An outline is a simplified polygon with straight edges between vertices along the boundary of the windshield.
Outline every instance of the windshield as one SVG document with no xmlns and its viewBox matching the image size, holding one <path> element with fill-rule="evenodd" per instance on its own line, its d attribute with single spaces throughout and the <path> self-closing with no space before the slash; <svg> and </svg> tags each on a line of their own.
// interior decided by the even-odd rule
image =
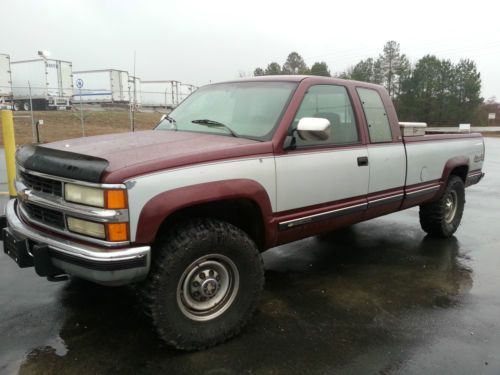
<svg viewBox="0 0 500 375">
<path fill-rule="evenodd" d="M 211 133 L 232 136 L 229 128 L 236 136 L 260 140 L 270 139 L 287 103 L 296 87 L 296 83 L 288 82 L 240 82 L 210 85 L 200 88 L 190 96 L 157 125 L 156 130 L 173 130 Z M 221 126 L 204 126 L 208 123 L 219 123 Z"/>
</svg>

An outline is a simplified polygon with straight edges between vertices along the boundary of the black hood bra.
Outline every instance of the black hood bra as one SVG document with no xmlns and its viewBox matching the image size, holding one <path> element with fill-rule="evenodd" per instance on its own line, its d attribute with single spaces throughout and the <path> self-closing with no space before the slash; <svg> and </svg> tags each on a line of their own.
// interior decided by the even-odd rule
<svg viewBox="0 0 500 375">
<path fill-rule="evenodd" d="M 51 175 L 82 181 L 97 183 L 101 181 L 102 174 L 109 164 L 107 160 L 91 156 L 34 145 L 27 145 L 20 148 L 16 153 L 16 162 L 22 167 L 26 169 Z"/>
</svg>

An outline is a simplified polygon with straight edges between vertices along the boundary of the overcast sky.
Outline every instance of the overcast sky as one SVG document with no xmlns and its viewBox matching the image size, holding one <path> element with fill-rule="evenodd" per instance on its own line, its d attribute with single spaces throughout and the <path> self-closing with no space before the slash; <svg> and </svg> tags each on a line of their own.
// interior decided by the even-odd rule
<svg viewBox="0 0 500 375">
<path fill-rule="evenodd" d="M 265 67 L 271 61 L 284 62 L 289 52 L 298 51 L 310 67 L 316 61 L 326 61 L 333 73 L 343 71 L 363 58 L 379 55 L 386 41 L 393 39 L 400 43 L 402 52 L 407 54 L 414 63 L 427 52 L 456 62 L 461 58 L 470 58 L 475 61 L 482 76 L 482 95 L 486 98 L 493 96 L 500 98 L 500 1 L 374 1 L 284 1 L 260 0 L 240 2 L 236 0 L 174 1 L 92 1 L 38 1 L 34 0 L 10 1 L 2 0 L 4 12 L 8 8 L 9 18 L 3 12 L 0 42 L 0 53 L 9 53 L 13 61 L 36 57 L 37 50 L 44 49 L 51 52 L 52 57 L 72 61 L 74 70 L 113 68 L 132 71 L 134 50 L 137 54 L 136 75 L 145 80 L 177 80 L 198 85 L 236 78 L 242 73 L 251 74 L 257 66 Z"/>
</svg>

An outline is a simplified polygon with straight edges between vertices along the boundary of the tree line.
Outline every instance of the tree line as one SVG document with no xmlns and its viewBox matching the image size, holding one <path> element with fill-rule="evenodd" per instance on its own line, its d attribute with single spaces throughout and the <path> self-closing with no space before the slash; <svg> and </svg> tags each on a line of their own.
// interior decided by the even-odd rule
<svg viewBox="0 0 500 375">
<path fill-rule="evenodd" d="M 316 62 L 309 68 L 302 57 L 296 52 L 291 52 L 288 56 L 285 62 L 281 65 L 276 62 L 269 63 L 265 69 L 259 67 L 254 70 L 254 76 L 275 75 L 289 75 L 294 74 L 305 75 L 332 76 L 326 62 Z"/>
<path fill-rule="evenodd" d="M 339 78 L 363 81 L 382 85 L 386 88 L 394 103 L 400 119 L 406 121 L 426 122 L 430 125 L 443 125 L 456 126 L 460 123 L 485 123 L 483 99 L 481 95 L 481 76 L 474 61 L 467 59 L 461 59 L 455 64 L 447 59 L 440 59 L 433 55 L 425 55 L 414 64 L 400 50 L 400 45 L 395 41 L 388 41 L 378 56 L 364 59 L 335 76 Z M 291 52 L 282 66 L 276 62 L 271 62 L 265 69 L 256 68 L 253 76 L 288 74 L 304 74 L 324 76 L 331 76 L 330 70 L 326 62 L 316 62 L 309 68 L 302 57 L 296 52 Z"/>
</svg>

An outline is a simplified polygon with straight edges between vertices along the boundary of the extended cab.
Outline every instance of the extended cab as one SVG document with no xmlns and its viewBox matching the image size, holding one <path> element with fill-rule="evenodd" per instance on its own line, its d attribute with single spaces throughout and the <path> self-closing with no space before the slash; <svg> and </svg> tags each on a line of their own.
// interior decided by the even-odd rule
<svg viewBox="0 0 500 375">
<path fill-rule="evenodd" d="M 16 182 L 18 197 L 8 203 L 3 233 L 4 249 L 21 267 L 34 266 L 37 273 L 52 280 L 70 275 L 107 285 L 139 284 L 144 305 L 163 340 L 181 349 L 201 349 L 221 342 L 237 334 L 253 313 L 263 286 L 264 275 L 260 253 L 272 247 L 415 206 L 420 206 L 420 222 L 424 231 L 433 236 L 450 237 L 459 225 L 464 207 L 464 188 L 480 181 L 485 150 L 480 134 L 426 134 L 418 124 L 400 124 L 390 98 L 383 87 L 366 83 L 307 76 L 258 77 L 258 78 L 209 85 L 199 89 L 159 123 L 156 130 L 90 137 L 21 148 L 17 153 L 18 178 Z"/>
</svg>

